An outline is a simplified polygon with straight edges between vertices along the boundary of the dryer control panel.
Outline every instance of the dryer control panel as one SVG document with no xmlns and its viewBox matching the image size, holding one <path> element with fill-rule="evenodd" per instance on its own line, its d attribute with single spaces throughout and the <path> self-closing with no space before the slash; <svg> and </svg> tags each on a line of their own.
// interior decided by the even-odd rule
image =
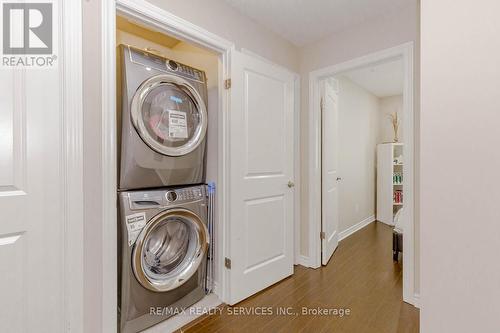
<svg viewBox="0 0 500 333">
<path fill-rule="evenodd" d="M 180 63 L 170 59 L 168 59 L 156 54 L 128 46 L 130 56 L 130 60 L 135 63 L 142 65 L 148 68 L 153 68 L 160 71 L 178 75 L 189 79 L 198 81 L 204 84 L 205 80 L 205 73 L 202 71 L 197 69 Z"/>
</svg>

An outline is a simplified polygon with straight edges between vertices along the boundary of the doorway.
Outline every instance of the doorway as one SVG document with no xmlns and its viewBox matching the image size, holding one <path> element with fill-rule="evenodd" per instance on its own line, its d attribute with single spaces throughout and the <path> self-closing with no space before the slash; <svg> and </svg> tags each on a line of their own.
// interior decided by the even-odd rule
<svg viewBox="0 0 500 333">
<path fill-rule="evenodd" d="M 398 170 L 405 184 L 398 184 L 397 191 L 404 191 L 405 205 L 400 217 L 404 226 L 403 251 L 403 260 L 405 267 L 403 271 L 403 301 L 415 305 L 414 286 L 414 185 L 413 174 L 414 170 L 413 91 L 413 47 L 412 42 L 399 46 L 315 71 L 310 73 L 310 96 L 309 100 L 312 120 L 310 124 L 310 150 L 312 154 L 310 161 L 310 184 L 309 217 L 310 221 L 309 240 L 310 265 L 315 268 L 327 263 L 335 249 L 338 241 L 374 221 L 376 217 L 370 214 L 361 218 L 363 209 L 374 212 L 375 204 L 375 163 L 376 159 L 375 145 L 386 140 L 385 136 L 363 132 L 371 146 L 365 158 L 370 159 L 371 169 L 368 176 L 373 178 L 370 183 L 372 188 L 365 189 L 363 193 L 370 192 L 371 196 L 363 199 L 367 203 L 355 202 L 353 212 L 359 214 L 355 223 L 346 224 L 347 217 L 341 212 L 346 203 L 339 203 L 340 195 L 346 180 L 341 169 L 346 170 L 347 179 L 353 170 L 339 164 L 339 160 L 346 160 L 340 151 L 348 145 L 339 146 L 339 121 L 338 116 L 339 90 L 344 86 L 352 85 L 356 75 L 348 76 L 367 68 L 373 68 L 399 60 L 402 68 L 401 125 L 402 135 L 401 140 L 404 144 L 405 167 Z M 332 132 L 324 132 L 325 125 L 331 126 Z M 324 115 L 325 108 L 329 108 L 333 113 Z M 391 105 L 390 100 L 378 104 Z M 358 155 L 359 163 L 365 163 Z M 384 121 L 381 116 L 379 111 L 378 117 Z M 344 126 L 343 131 L 347 130 Z"/>
<path fill-rule="evenodd" d="M 177 17 L 164 10 L 146 2 L 134 3 L 118 0 L 107 5 L 103 21 L 103 79 L 102 95 L 106 109 L 112 110 L 116 109 L 115 93 L 116 84 L 115 79 L 116 15 L 171 37 L 209 50 L 218 57 L 217 88 L 218 108 L 216 144 L 217 150 L 217 176 L 216 207 L 219 223 L 216 233 L 216 275 L 215 292 L 222 301 L 233 304 L 292 274 L 293 270 L 295 209 L 293 204 L 300 201 L 294 190 L 295 176 L 299 171 L 294 168 L 294 155 L 298 150 L 298 144 L 294 144 L 296 121 L 298 117 L 297 100 L 298 78 L 296 74 L 245 51 L 236 51 L 234 44 Z M 116 206 L 116 116 L 110 112 L 103 112 L 102 125 L 106 132 L 102 139 L 104 208 L 103 215 L 103 244 L 104 282 L 103 326 L 110 330 L 116 325 L 116 274 L 113 268 L 116 264 Z M 264 242 L 272 245 L 265 248 L 261 246 L 260 236 L 263 226 L 276 230 L 268 237 L 281 233 L 283 237 L 281 242 Z M 258 136 L 257 130 L 264 116 L 267 120 L 264 135 Z M 257 273 L 265 278 L 258 279 L 251 284 L 245 282 Z M 270 154 L 277 146 L 282 154 Z M 245 118 L 247 110 L 253 117 Z M 260 221 L 250 225 L 247 221 Z M 276 206 L 283 207 L 275 213 Z M 251 232 L 240 233 L 245 228 Z M 229 227 L 228 220 L 234 221 Z M 263 94 L 267 94 L 264 99 L 260 98 Z M 242 139 L 242 133 L 248 134 Z"/>
</svg>

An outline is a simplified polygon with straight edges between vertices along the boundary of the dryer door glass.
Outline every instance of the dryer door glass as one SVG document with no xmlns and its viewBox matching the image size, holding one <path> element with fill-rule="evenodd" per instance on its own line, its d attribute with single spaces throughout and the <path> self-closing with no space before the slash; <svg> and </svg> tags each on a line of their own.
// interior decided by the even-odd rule
<svg viewBox="0 0 500 333">
<path fill-rule="evenodd" d="M 133 123 L 144 142 L 153 149 L 162 154 L 172 156 L 179 156 L 190 152 L 198 147 L 205 135 L 207 123 L 206 111 L 204 103 L 200 96 L 185 82 L 175 82 L 171 79 L 167 80 L 161 76 L 145 81 L 133 99 L 132 110 Z"/>
<path fill-rule="evenodd" d="M 208 237 L 205 225 L 194 213 L 183 209 L 179 209 L 162 213 L 151 221 L 140 234 L 133 252 L 134 272 L 140 283 L 146 288 L 157 291 L 164 291 L 174 289 L 188 280 L 196 271 L 206 256 Z"/>
</svg>

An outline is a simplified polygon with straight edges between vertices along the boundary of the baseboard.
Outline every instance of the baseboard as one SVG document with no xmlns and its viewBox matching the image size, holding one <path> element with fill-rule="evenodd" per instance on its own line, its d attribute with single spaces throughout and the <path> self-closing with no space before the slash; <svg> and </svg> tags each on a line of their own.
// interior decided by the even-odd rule
<svg viewBox="0 0 500 333">
<path fill-rule="evenodd" d="M 363 228 L 369 224 L 375 221 L 375 215 L 371 215 L 358 223 L 339 233 L 339 241 L 340 241 L 351 235 L 356 232 Z"/>
<path fill-rule="evenodd" d="M 419 293 L 415 293 L 413 299 L 413 304 L 416 308 L 420 309 L 420 295 Z"/>
<path fill-rule="evenodd" d="M 310 267 L 309 264 L 309 258 L 308 256 L 300 255 L 299 254 L 296 264 L 299 265 L 306 267 Z"/>
<path fill-rule="evenodd" d="M 393 223 L 392 224 L 381 220 L 376 220 L 387 225 L 393 227 L 396 225 Z"/>
<path fill-rule="evenodd" d="M 213 291 L 212 291 L 214 294 L 219 296 L 222 293 L 219 293 L 219 286 L 217 282 L 215 281 L 213 284 Z"/>
</svg>

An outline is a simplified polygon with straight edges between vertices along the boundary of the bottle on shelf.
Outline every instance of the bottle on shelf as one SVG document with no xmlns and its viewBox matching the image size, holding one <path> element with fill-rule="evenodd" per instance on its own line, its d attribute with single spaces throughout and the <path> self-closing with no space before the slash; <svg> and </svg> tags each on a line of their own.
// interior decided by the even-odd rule
<svg viewBox="0 0 500 333">
<path fill-rule="evenodd" d="M 393 202 L 396 204 L 402 204 L 403 202 L 403 191 L 401 190 L 395 190 L 393 196 Z"/>
</svg>

